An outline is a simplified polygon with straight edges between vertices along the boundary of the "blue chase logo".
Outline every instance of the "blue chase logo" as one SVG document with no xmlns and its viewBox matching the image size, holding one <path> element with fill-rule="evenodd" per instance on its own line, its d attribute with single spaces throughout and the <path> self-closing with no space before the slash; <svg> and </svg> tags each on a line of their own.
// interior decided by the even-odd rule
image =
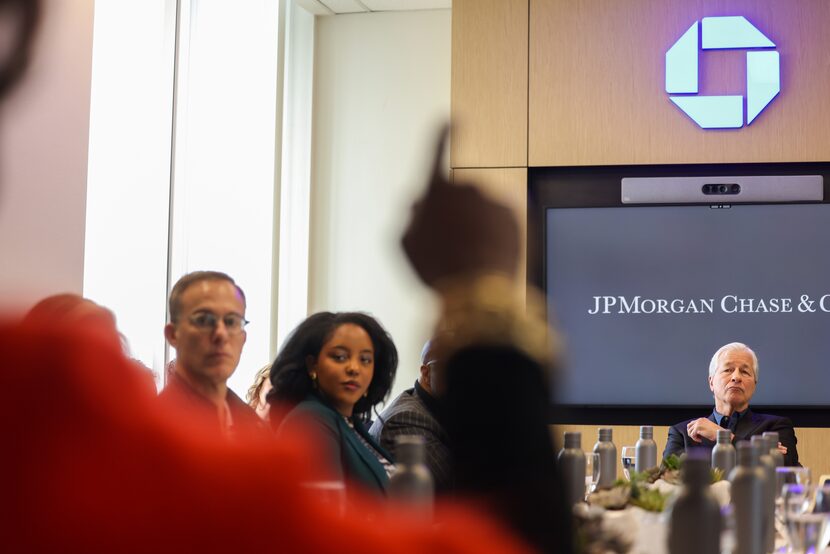
<svg viewBox="0 0 830 554">
<path fill-rule="evenodd" d="M 698 76 L 699 50 L 730 49 L 760 49 L 748 51 L 746 61 L 747 74 L 746 95 L 746 124 L 749 125 L 780 91 L 780 72 L 779 53 L 773 49 L 777 46 L 742 16 L 705 17 L 699 22 L 694 22 L 666 53 L 665 87 L 670 99 L 676 105 L 703 129 L 743 127 L 743 95 L 698 95 Z"/>
</svg>

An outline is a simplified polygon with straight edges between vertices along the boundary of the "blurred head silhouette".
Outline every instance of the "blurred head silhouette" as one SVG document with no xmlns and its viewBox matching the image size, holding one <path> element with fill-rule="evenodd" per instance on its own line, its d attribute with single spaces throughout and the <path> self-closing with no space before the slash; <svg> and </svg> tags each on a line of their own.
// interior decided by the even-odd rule
<svg viewBox="0 0 830 554">
<path fill-rule="evenodd" d="M 99 305 L 92 301 L 75 294 L 66 293 L 49 296 L 43 299 L 33 306 L 25 316 L 24 321 L 47 321 L 71 324 L 80 323 L 95 322 L 111 325 L 115 329 L 115 317 L 111 311 Z"/>
<path fill-rule="evenodd" d="M 50 326 L 63 326 L 92 328 L 97 330 L 118 343 L 120 348 L 127 354 L 128 350 L 124 336 L 118 331 L 115 316 L 110 310 L 76 294 L 64 293 L 49 296 L 41 300 L 30 309 L 24 317 L 23 324 L 30 324 Z"/>
<path fill-rule="evenodd" d="M 0 0 L 0 100 L 4 99 L 24 75 L 30 59 L 40 13 L 40 0 Z"/>
</svg>

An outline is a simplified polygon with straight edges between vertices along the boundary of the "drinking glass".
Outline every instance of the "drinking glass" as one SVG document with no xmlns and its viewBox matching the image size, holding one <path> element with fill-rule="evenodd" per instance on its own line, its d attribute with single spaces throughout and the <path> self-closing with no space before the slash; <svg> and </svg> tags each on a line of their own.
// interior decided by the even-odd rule
<svg viewBox="0 0 830 554">
<path fill-rule="evenodd" d="M 787 527 L 791 551 L 794 554 L 813 554 L 823 551 L 826 545 L 825 538 L 827 534 L 827 515 L 822 513 L 810 513 L 809 512 L 791 516 L 788 520 Z"/>
<path fill-rule="evenodd" d="M 777 487 L 776 491 L 777 495 L 781 495 L 783 490 L 784 485 L 789 484 L 809 485 L 811 481 L 810 469 L 805 467 L 788 467 L 780 467 L 776 468 Z"/>
<path fill-rule="evenodd" d="M 816 514 L 820 514 L 824 516 L 827 523 L 825 527 L 825 531 L 818 546 L 818 552 L 823 551 L 830 543 L 830 484 L 825 483 L 820 485 L 816 485 L 812 505 L 812 513 Z"/>
<path fill-rule="evenodd" d="M 808 484 L 785 484 L 782 490 L 782 496 L 784 508 L 784 514 L 785 518 L 789 516 L 798 515 L 808 512 L 814 500 L 815 490 Z"/>
<path fill-rule="evenodd" d="M 599 454 L 594 452 L 585 452 L 586 466 L 586 472 L 585 479 L 587 492 L 590 493 L 595 490 L 598 480 L 600 463 L 599 462 Z"/>
<path fill-rule="evenodd" d="M 621 458 L 623 470 L 626 479 L 630 480 L 630 471 L 635 468 L 636 460 L 636 446 L 623 446 L 621 450 Z"/>
<path fill-rule="evenodd" d="M 736 525 L 734 507 L 731 503 L 721 507 L 722 524 L 721 537 L 721 552 L 725 552 L 730 553 L 734 552 L 736 544 L 735 529 Z"/>
<path fill-rule="evenodd" d="M 786 526 L 786 535 L 793 554 L 814 553 L 823 551 L 830 542 L 830 526 L 827 521 L 830 516 L 830 486 L 817 486 L 810 484 L 787 483 L 782 487 L 781 508 Z"/>
</svg>

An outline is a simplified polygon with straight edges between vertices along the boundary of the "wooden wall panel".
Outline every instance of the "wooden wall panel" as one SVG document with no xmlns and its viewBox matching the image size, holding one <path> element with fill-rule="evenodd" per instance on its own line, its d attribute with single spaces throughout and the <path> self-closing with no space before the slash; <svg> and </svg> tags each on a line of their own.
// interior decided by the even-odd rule
<svg viewBox="0 0 830 554">
<path fill-rule="evenodd" d="M 451 167 L 455 180 L 473 181 L 516 211 L 526 241 L 526 166 L 818 161 L 830 161 L 830 68 L 827 61 L 830 37 L 825 28 L 830 19 L 830 2 L 823 0 L 689 0 L 681 3 L 652 0 L 457 0 L 453 1 L 452 112 Z M 735 130 L 703 131 L 670 102 L 664 90 L 664 53 L 693 22 L 707 15 L 744 15 L 776 43 L 781 56 L 782 92 L 750 126 Z M 743 51 L 711 51 L 701 58 L 701 94 L 745 94 Z M 830 429 L 798 428 L 799 452 L 802 463 L 813 470 L 813 475 L 830 474 Z M 596 439 L 598 425 L 551 426 L 559 446 L 565 429 L 583 432 L 583 450 L 590 450 Z M 632 426 L 614 426 L 617 448 L 636 443 L 639 428 Z M 654 436 L 661 454 L 667 438 L 667 427 L 656 427 Z"/>
<path fill-rule="evenodd" d="M 452 12 L 452 54 L 451 109 L 453 128 L 451 143 L 451 167 L 522 167 L 527 165 L 528 7 L 528 0 L 454 0 Z"/>
<path fill-rule="evenodd" d="M 830 430 L 815 428 L 796 428 L 796 435 L 798 442 L 799 459 L 802 465 L 811 469 L 813 478 L 817 479 L 821 474 L 830 474 Z M 601 425 L 556 425 L 551 428 L 558 448 L 562 448 L 564 431 L 578 431 L 582 433 L 582 450 L 587 451 L 591 450 L 597 439 L 597 430 Z M 606 425 L 615 429 L 613 438 L 618 452 L 618 476 L 622 478 L 623 472 L 619 456 L 622 446 L 634 445 L 639 437 L 639 426 L 620 426 Z M 668 427 L 660 426 L 654 428 L 654 436 L 658 449 L 658 458 L 660 458 L 665 447 L 668 434 Z"/>
<path fill-rule="evenodd" d="M 823 0 L 694 0 L 670 3 L 665 0 L 530 0 L 529 166 L 824 161 L 830 160 L 830 72 L 827 55 L 830 50 L 830 2 Z M 751 124 L 735 130 L 703 130 L 671 102 L 665 92 L 665 53 L 695 20 L 717 15 L 743 15 L 776 44 L 781 59 L 781 92 Z M 700 94 L 745 94 L 745 50 L 707 51 L 700 56 Z"/>
<path fill-rule="evenodd" d="M 582 450 L 586 452 L 591 451 L 597 440 L 599 427 L 613 427 L 613 441 L 617 448 L 617 477 L 621 479 L 624 475 L 620 457 L 622 447 L 634 445 L 639 437 L 639 427 L 635 426 L 591 425 L 557 425 L 551 427 L 557 449 L 562 447 L 564 432 L 569 431 L 578 431 L 582 433 Z M 668 427 L 654 427 L 654 439 L 657 444 L 658 452 L 658 460 L 661 456 L 667 440 Z"/>
<path fill-rule="evenodd" d="M 452 173 L 453 182 L 467 182 L 477 186 L 493 199 L 506 205 L 515 213 L 519 224 L 520 246 L 520 255 L 517 279 L 523 290 L 526 282 L 527 198 L 527 168 L 488 168 L 484 169 L 454 169 Z"/>
<path fill-rule="evenodd" d="M 796 428 L 797 444 L 800 462 L 806 467 L 811 468 L 813 478 L 816 479 L 823 474 L 830 474 L 830 429 L 822 428 Z"/>
</svg>

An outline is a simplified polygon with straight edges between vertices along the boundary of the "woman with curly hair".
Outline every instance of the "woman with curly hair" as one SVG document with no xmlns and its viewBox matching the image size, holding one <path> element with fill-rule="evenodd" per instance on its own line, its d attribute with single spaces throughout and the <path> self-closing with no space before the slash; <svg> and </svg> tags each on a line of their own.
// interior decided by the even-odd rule
<svg viewBox="0 0 830 554">
<path fill-rule="evenodd" d="M 366 490 L 384 494 L 390 476 L 394 468 L 391 456 L 368 433 L 362 422 L 372 408 L 388 396 L 397 368 L 397 351 L 389 335 L 377 321 L 367 314 L 352 312 L 337 313 L 321 312 L 309 317 L 296 328 L 286 341 L 270 369 L 270 378 L 273 388 L 266 398 L 274 409 L 287 412 L 279 423 L 279 432 L 294 428 L 316 430 L 327 473 L 326 478 L 360 486 Z"/>
</svg>

